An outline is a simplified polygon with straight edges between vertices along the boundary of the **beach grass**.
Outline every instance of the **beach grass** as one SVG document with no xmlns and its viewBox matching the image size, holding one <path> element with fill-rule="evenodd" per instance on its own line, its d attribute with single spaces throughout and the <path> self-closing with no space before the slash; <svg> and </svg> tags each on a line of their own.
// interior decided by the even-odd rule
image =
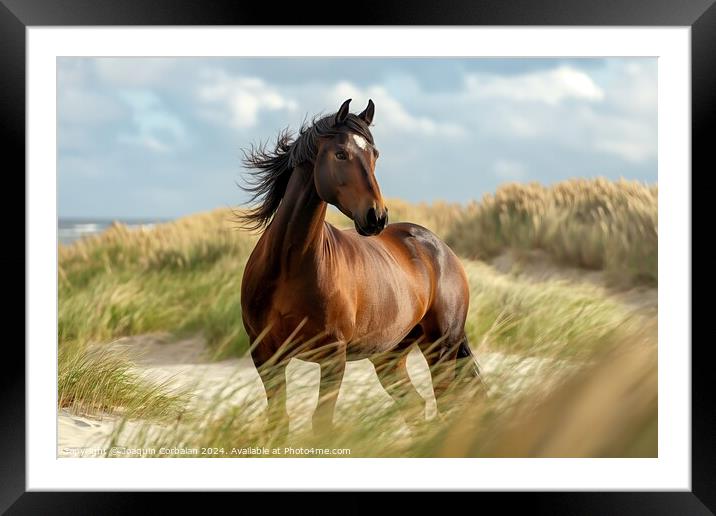
<svg viewBox="0 0 716 516">
<path fill-rule="evenodd" d="M 155 421 L 169 421 L 178 419 L 185 411 L 185 407 L 189 399 L 188 393 L 171 389 L 166 385 L 144 380 L 132 371 L 132 362 L 124 355 L 104 346 L 85 347 L 74 342 L 65 342 L 59 350 L 58 361 L 58 407 L 74 413 L 107 416 L 117 415 L 133 419 L 145 419 Z"/>
<path fill-rule="evenodd" d="M 447 203 L 415 204 L 389 199 L 391 222 L 411 221 L 428 227 L 447 241 L 463 260 L 470 284 L 471 301 L 466 329 L 471 346 L 480 354 L 510 357 L 491 379 L 491 400 L 472 411 L 458 410 L 426 431 L 381 447 L 369 441 L 372 434 L 400 425 L 400 418 L 388 408 L 377 419 L 368 417 L 336 437 L 332 444 L 349 443 L 355 454 L 370 456 L 416 456 L 454 453 L 441 447 L 446 436 L 469 420 L 479 430 L 470 439 L 500 425 L 511 428 L 533 417 L 533 409 L 561 396 L 576 407 L 580 400 L 569 398 L 569 392 L 589 392 L 589 378 L 604 376 L 600 367 L 618 353 L 635 352 L 645 371 L 655 371 L 656 313 L 622 301 L 614 292 L 638 286 L 655 287 L 657 275 L 657 187 L 639 183 L 601 180 L 573 180 L 551 186 L 508 184 L 481 201 L 463 205 Z M 58 302 L 59 383 L 58 396 L 60 406 L 83 412 L 118 412 L 126 418 L 179 421 L 159 432 L 145 435 L 174 444 L 225 443 L 267 444 L 265 430 L 257 430 L 242 412 L 194 414 L 197 418 L 180 419 L 183 396 L 148 384 L 133 374 L 130 361 L 118 354 L 97 355 L 97 348 L 120 337 L 167 331 L 177 337 L 201 334 L 215 359 L 243 355 L 249 344 L 241 323 L 240 290 L 242 270 L 258 236 L 238 230 L 232 210 L 215 210 L 144 229 L 133 230 L 116 223 L 103 233 L 59 247 Z M 498 271 L 490 262 L 510 251 L 526 257 L 537 251 L 557 266 L 602 273 L 608 285 L 559 277 L 536 280 L 520 271 L 518 262 L 510 272 Z M 548 380 L 528 390 L 510 388 L 511 369 L 532 360 L 544 365 L 538 372 Z M 595 448 L 592 453 L 641 453 L 655 443 L 649 417 L 644 416 L 645 425 L 629 422 L 643 440 L 622 445 L 622 452 Z M 486 456 L 505 447 L 498 442 L 486 447 L 473 442 L 465 453 Z M 331 210 L 328 221 L 349 228 L 352 222 Z M 471 407 L 470 399 L 457 399 L 455 407 Z M 644 399 L 657 396 L 644 387 Z M 515 416 L 508 425 L 504 420 L 506 412 Z M 644 382 L 652 381 L 648 372 L 643 374 Z"/>
<path fill-rule="evenodd" d="M 625 340 L 613 340 L 590 355 L 589 360 L 548 358 L 526 359 L 520 355 L 507 354 L 499 368 L 492 367 L 484 385 L 461 384 L 449 394 L 446 411 L 421 423 L 408 425 L 396 403 L 376 403 L 375 398 L 353 398 L 339 406 L 334 430 L 314 432 L 305 426 L 284 437 L 261 416 L 264 403 L 261 399 L 235 405 L 229 410 L 218 410 L 224 400 L 246 386 L 229 381 L 222 394 L 199 410 L 195 417 L 159 426 L 148 422 L 128 433 L 121 422 L 115 429 L 112 442 L 131 448 L 163 451 L 150 457 L 184 457 L 187 450 L 211 450 L 208 455 L 214 457 L 541 457 L 655 457 L 657 452 L 657 370 L 654 325 L 648 325 L 624 335 Z M 530 368 L 528 375 L 515 373 L 526 366 Z M 513 383 L 516 376 L 523 377 L 522 383 Z M 365 377 L 365 382 L 377 382 L 376 378 Z"/>
<path fill-rule="evenodd" d="M 658 186 L 623 180 L 618 181 L 577 179 L 560 183 L 547 187 L 537 183 L 504 185 L 493 194 L 486 195 L 481 201 L 469 204 L 461 213 L 458 221 L 452 224 L 445 235 L 446 242 L 459 254 L 466 257 L 485 259 L 496 255 L 506 248 L 529 250 L 541 249 L 563 264 L 607 271 L 614 282 L 619 284 L 636 283 L 657 284 L 658 242 Z"/>
</svg>

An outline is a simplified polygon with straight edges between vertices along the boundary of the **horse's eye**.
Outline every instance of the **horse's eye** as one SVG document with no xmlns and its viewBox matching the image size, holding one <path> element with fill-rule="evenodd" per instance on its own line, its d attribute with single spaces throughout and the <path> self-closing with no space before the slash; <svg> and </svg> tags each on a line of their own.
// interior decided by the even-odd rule
<svg viewBox="0 0 716 516">
<path fill-rule="evenodd" d="M 346 160 L 347 158 L 347 157 L 346 153 L 342 151 L 339 151 L 335 153 L 335 157 L 339 160 Z"/>
</svg>

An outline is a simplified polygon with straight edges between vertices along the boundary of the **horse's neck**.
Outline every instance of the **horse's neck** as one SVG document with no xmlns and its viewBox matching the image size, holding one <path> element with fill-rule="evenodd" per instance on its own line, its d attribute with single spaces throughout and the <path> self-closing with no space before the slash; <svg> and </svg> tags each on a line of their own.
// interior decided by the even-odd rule
<svg viewBox="0 0 716 516">
<path fill-rule="evenodd" d="M 313 164 L 307 164 L 295 168 L 291 175 L 283 198 L 272 222 L 267 230 L 267 243 L 270 247 L 270 256 L 280 261 L 282 270 L 286 271 L 290 270 L 292 265 L 299 263 L 303 264 L 314 262 L 313 258 L 321 252 L 323 240 L 324 224 L 327 205 L 318 195 L 313 178 Z"/>
</svg>

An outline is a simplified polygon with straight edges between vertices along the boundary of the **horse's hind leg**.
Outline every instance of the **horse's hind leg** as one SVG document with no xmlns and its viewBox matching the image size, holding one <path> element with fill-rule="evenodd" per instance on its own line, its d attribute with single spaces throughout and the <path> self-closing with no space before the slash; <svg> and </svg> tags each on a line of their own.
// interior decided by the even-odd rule
<svg viewBox="0 0 716 516">
<path fill-rule="evenodd" d="M 467 381 L 476 379 L 481 381 L 481 373 L 477 362 L 473 354 L 466 337 L 459 344 L 456 356 L 456 378 Z"/>
<path fill-rule="evenodd" d="M 433 388 L 439 413 L 445 413 L 449 407 L 449 394 L 456 385 L 465 386 L 477 386 L 480 380 L 480 374 L 478 366 L 464 334 L 459 337 L 450 339 L 450 335 L 439 337 L 431 342 L 429 341 L 421 345 L 422 350 L 430 369 L 433 381 Z"/>
<path fill-rule="evenodd" d="M 333 419 L 337 400 L 345 369 L 346 361 L 345 346 L 341 345 L 337 353 L 332 353 L 329 358 L 320 362 L 320 376 L 319 397 L 318 404 L 312 419 L 313 429 L 315 433 L 319 433 L 325 430 L 330 430 L 333 425 Z"/>
<path fill-rule="evenodd" d="M 428 364 L 432 379 L 433 387 L 438 413 L 444 413 L 447 409 L 446 395 L 455 378 L 455 360 L 456 352 L 451 352 L 448 346 L 444 346 L 442 341 L 439 339 L 432 342 L 428 342 L 420 347 Z"/>
<path fill-rule="evenodd" d="M 425 420 L 425 413 L 426 401 L 418 392 L 410 379 L 407 369 L 408 348 L 394 352 L 385 353 L 369 358 L 374 365 L 380 383 L 383 387 L 394 400 L 409 425 L 414 425 Z"/>
</svg>

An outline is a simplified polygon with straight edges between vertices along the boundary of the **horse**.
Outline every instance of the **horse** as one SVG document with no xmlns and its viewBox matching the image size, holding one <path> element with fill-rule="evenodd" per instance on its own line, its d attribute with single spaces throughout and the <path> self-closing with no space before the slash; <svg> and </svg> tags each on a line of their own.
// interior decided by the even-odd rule
<svg viewBox="0 0 716 516">
<path fill-rule="evenodd" d="M 457 377 L 479 379 L 480 371 L 468 343 L 464 329 L 469 301 L 468 279 L 456 254 L 430 230 L 412 223 L 388 223 L 388 211 L 374 173 L 379 153 L 370 130 L 376 107 L 371 99 L 359 115 L 348 112 L 351 99 L 347 99 L 336 113 L 303 123 L 296 138 L 287 128 L 280 132 L 273 151 L 264 143 L 244 151 L 243 165 L 251 171 L 242 188 L 251 193 L 250 208 L 239 214 L 243 228 L 263 231 L 246 264 L 240 289 L 243 325 L 249 337 L 251 356 L 266 390 L 268 423 L 281 435 L 288 434 L 289 423 L 286 408 L 286 366 L 291 357 L 318 363 L 321 369 L 318 404 L 312 417 L 313 428 L 332 428 L 335 406 L 347 360 L 369 359 L 374 365 L 380 383 L 410 419 L 425 419 L 426 402 L 410 381 L 406 367 L 407 352 L 417 343 L 429 366 L 439 415 L 445 411 L 446 394 Z M 329 203 L 353 221 L 354 229 L 340 230 L 324 220 Z"/>
</svg>

